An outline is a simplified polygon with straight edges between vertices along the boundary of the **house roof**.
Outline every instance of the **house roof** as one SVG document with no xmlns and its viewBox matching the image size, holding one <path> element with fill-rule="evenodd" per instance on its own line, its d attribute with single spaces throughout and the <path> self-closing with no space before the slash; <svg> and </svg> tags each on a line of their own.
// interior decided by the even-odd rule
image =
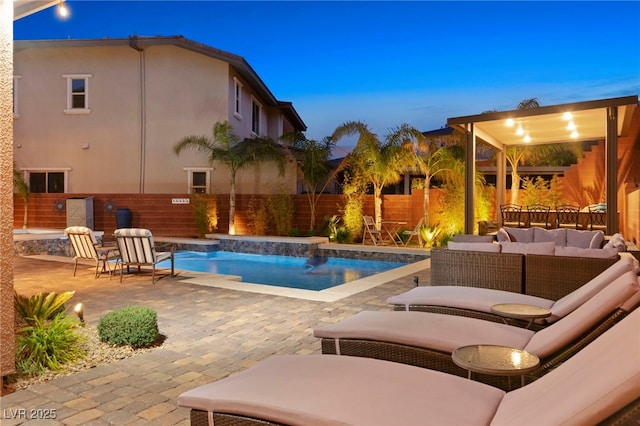
<svg viewBox="0 0 640 426">
<path fill-rule="evenodd" d="M 268 105 L 278 108 L 285 115 L 296 131 L 306 131 L 307 127 L 291 103 L 277 100 L 263 81 L 243 57 L 190 40 L 178 35 L 179 36 L 160 36 L 148 37 L 132 36 L 128 38 L 82 39 L 41 40 L 15 41 L 13 46 L 16 51 L 27 48 L 39 47 L 116 46 L 128 45 L 135 49 L 143 49 L 148 46 L 161 45 L 172 45 L 182 48 L 226 62 L 245 80 Z M 43 3 L 41 2 L 24 2 L 28 3 Z"/>
<path fill-rule="evenodd" d="M 14 21 L 22 18 L 37 12 L 48 8 L 60 3 L 60 0 L 49 1 L 37 0 L 13 0 L 14 6 Z"/>
<path fill-rule="evenodd" d="M 638 96 L 630 96 L 533 108 L 507 111 L 486 113 L 468 116 L 449 118 L 446 124 L 464 128 L 465 124 L 473 124 L 476 135 L 486 142 L 500 148 L 503 145 L 524 145 L 523 136 L 527 133 L 531 139 L 530 144 L 542 144 L 603 139 L 606 135 L 607 112 L 610 107 L 618 107 L 618 136 L 624 136 L 628 130 L 633 110 L 638 104 Z M 572 138 L 568 126 L 570 121 L 574 122 L 577 137 Z M 524 131 L 520 136 L 516 131 L 520 125 Z M 572 114 L 570 119 L 562 118 L 566 112 Z M 513 120 L 513 125 L 507 126 L 507 119 Z"/>
</svg>

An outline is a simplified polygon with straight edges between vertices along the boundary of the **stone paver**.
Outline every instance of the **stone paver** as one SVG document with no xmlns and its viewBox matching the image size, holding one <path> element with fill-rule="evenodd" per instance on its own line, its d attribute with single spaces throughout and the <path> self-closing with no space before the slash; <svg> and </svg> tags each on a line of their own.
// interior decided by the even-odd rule
<svg viewBox="0 0 640 426">
<path fill-rule="evenodd" d="M 385 299 L 413 288 L 413 276 L 418 275 L 421 286 L 429 283 L 429 274 L 427 269 L 334 302 L 329 303 L 215 288 L 182 283 L 180 275 L 176 278 L 164 277 L 152 285 L 150 275 L 129 275 L 122 283 L 105 275 L 95 280 L 90 267 L 79 267 L 76 277 L 72 276 L 73 264 L 16 256 L 14 287 L 19 294 L 30 295 L 45 291 L 76 291 L 71 303 L 82 302 L 85 306 L 85 321 L 96 326 L 101 317 L 114 309 L 133 304 L 148 306 L 157 311 L 160 333 L 167 338 L 160 348 L 129 358 L 7 394 L 0 398 L 0 425 L 189 425 L 189 410 L 177 406 L 177 396 L 184 391 L 222 378 L 256 364 L 274 354 L 320 354 L 320 342 L 311 334 L 317 325 L 337 322 L 363 310 L 391 310 Z M 11 418 L 11 414 L 35 408 L 56 410 L 57 419 Z"/>
</svg>

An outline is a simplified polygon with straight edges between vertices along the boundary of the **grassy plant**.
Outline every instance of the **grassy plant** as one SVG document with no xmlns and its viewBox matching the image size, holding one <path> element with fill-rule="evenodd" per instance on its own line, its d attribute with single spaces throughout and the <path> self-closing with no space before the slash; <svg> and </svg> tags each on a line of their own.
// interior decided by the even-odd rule
<svg viewBox="0 0 640 426">
<path fill-rule="evenodd" d="M 30 325 L 34 325 L 37 321 L 44 322 L 51 319 L 57 314 L 65 310 L 64 304 L 73 296 L 75 292 L 71 291 L 64 292 L 59 294 L 55 292 L 47 293 L 41 293 L 28 297 L 20 295 L 14 291 L 14 305 L 16 313 Z"/>
<path fill-rule="evenodd" d="M 218 214 L 217 213 L 217 201 L 215 197 L 199 194 L 193 194 L 191 203 L 193 208 L 196 228 L 197 229 L 199 238 L 204 238 L 206 234 L 214 231 L 217 227 Z"/>
<path fill-rule="evenodd" d="M 269 222 L 267 209 L 263 200 L 253 197 L 251 197 L 247 210 L 248 222 L 248 227 L 250 235 L 267 235 Z"/>
<path fill-rule="evenodd" d="M 147 307 L 132 305 L 110 312 L 100 319 L 97 329 L 101 341 L 113 345 L 121 346 L 126 345 L 136 348 L 148 347 L 155 343 L 158 338 L 158 334 L 157 315 L 155 311 Z"/>
<path fill-rule="evenodd" d="M 290 194 L 282 193 L 275 194 L 270 194 L 267 196 L 266 205 L 270 221 L 273 225 L 275 235 L 282 236 L 287 236 L 292 227 L 294 210 L 294 204 Z"/>
<path fill-rule="evenodd" d="M 439 225 L 431 226 L 422 225 L 419 230 L 421 239 L 425 248 L 429 248 L 433 247 L 437 245 L 438 240 L 443 233 L 443 229 Z"/>
<path fill-rule="evenodd" d="M 344 227 L 347 229 L 352 239 L 356 236 L 361 236 L 363 231 L 364 193 L 362 183 L 358 183 L 358 179 L 353 179 L 347 176 L 343 183 L 343 190 L 346 200 L 342 218 Z"/>
<path fill-rule="evenodd" d="M 16 348 L 16 366 L 18 372 L 26 374 L 39 373 L 48 370 L 60 370 L 63 364 L 76 360 L 84 355 L 81 349 L 84 338 L 75 331 L 76 323 L 66 316 L 65 312 L 59 312 L 50 320 L 45 320 L 35 317 L 29 325 L 19 330 Z"/>
</svg>

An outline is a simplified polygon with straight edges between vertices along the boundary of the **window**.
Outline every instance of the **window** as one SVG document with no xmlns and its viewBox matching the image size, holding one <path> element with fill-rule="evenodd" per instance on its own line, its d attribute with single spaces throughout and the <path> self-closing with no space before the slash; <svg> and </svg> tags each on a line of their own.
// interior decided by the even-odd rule
<svg viewBox="0 0 640 426">
<path fill-rule="evenodd" d="M 188 174 L 188 194 L 206 194 L 210 193 L 210 184 L 209 186 L 211 168 L 185 168 Z"/>
<path fill-rule="evenodd" d="M 63 77 L 67 79 L 67 100 L 65 113 L 70 114 L 85 114 L 90 112 L 89 105 L 89 78 L 92 76 L 88 74 L 78 74 L 76 75 L 64 75 Z"/>
<path fill-rule="evenodd" d="M 13 79 L 13 114 L 15 118 L 19 117 L 18 101 L 19 83 L 20 76 L 14 76 Z"/>
<path fill-rule="evenodd" d="M 65 172 L 52 171 L 38 172 L 33 171 L 28 173 L 29 188 L 31 193 L 65 193 Z"/>
<path fill-rule="evenodd" d="M 238 119 L 242 119 L 241 110 L 242 85 L 238 79 L 234 77 L 234 114 Z"/>
<path fill-rule="evenodd" d="M 261 114 L 262 106 L 252 97 L 252 124 L 251 131 L 256 135 L 260 135 L 261 125 Z"/>
</svg>

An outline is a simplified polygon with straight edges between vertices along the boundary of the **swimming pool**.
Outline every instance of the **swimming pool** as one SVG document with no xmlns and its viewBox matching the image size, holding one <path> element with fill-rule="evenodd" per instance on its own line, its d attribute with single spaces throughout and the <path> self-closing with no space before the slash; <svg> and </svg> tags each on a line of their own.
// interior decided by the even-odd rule
<svg viewBox="0 0 640 426">
<path fill-rule="evenodd" d="M 262 284 L 283 287 L 319 291 L 372 275 L 407 265 L 407 263 L 339 258 L 332 257 L 322 258 L 310 258 L 229 252 L 225 251 L 203 252 L 184 251 L 175 253 L 175 269 L 182 270 L 215 274 L 234 275 L 241 276 L 243 282 Z M 157 266 L 161 267 L 171 267 L 169 261 L 164 261 Z"/>
</svg>

